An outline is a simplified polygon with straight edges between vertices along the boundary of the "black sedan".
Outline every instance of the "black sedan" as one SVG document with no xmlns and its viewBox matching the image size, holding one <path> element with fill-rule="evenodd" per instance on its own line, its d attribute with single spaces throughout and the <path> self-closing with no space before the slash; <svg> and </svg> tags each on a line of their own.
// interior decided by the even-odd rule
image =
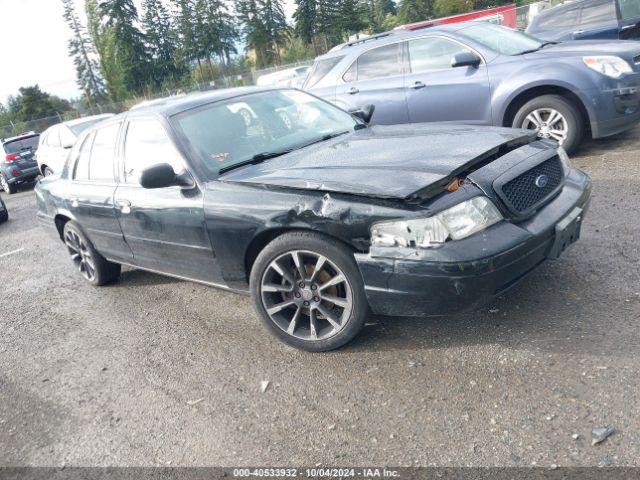
<svg viewBox="0 0 640 480">
<path fill-rule="evenodd" d="M 36 187 L 39 221 L 64 243 L 73 262 L 86 280 L 96 286 L 115 280 L 123 264 L 252 295 L 257 312 L 270 332 L 295 347 L 313 351 L 332 350 L 353 339 L 370 313 L 415 316 L 447 314 L 478 305 L 505 291 L 546 259 L 555 258 L 578 237 L 590 194 L 590 178 L 572 166 L 563 150 L 529 131 L 432 124 L 368 127 L 365 110 L 353 115 L 297 89 L 228 89 L 169 100 L 119 115 L 82 134 L 72 151 L 60 178 L 45 178 Z"/>
</svg>

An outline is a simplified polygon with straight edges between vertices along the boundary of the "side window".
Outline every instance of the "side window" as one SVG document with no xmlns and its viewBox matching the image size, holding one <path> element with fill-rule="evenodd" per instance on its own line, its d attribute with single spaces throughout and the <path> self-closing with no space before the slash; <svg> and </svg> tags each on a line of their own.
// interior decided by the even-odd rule
<svg viewBox="0 0 640 480">
<path fill-rule="evenodd" d="M 547 17 L 541 20 L 538 25 L 539 29 L 570 27 L 577 25 L 580 11 L 580 9 L 576 7 L 567 10 L 561 13 L 552 13 L 547 15 Z"/>
<path fill-rule="evenodd" d="M 471 52 L 469 49 L 455 42 L 441 38 L 425 38 L 416 40 L 409 41 L 409 46 L 410 68 L 412 73 L 418 73 L 451 68 L 452 57 L 460 53 Z"/>
<path fill-rule="evenodd" d="M 581 11 L 580 25 L 587 25 L 612 21 L 616 20 L 617 16 L 615 7 L 615 3 L 611 0 L 606 1 L 593 4 L 583 7 Z"/>
<path fill-rule="evenodd" d="M 130 120 L 127 130 L 124 157 L 124 175 L 126 183 L 135 184 L 139 183 L 139 174 L 144 168 L 161 163 L 168 163 L 173 167 L 174 171 L 179 172 L 184 169 L 182 158 L 163 127 L 158 121 L 149 119 Z"/>
<path fill-rule="evenodd" d="M 49 132 L 47 135 L 46 145 L 50 147 L 59 147 L 61 146 L 59 133 L 59 127 L 53 127 Z"/>
<path fill-rule="evenodd" d="M 343 76 L 343 80 L 348 83 L 348 82 L 352 82 L 357 81 L 357 61 L 354 61 L 349 68 L 344 74 Z"/>
<path fill-rule="evenodd" d="M 73 179 L 76 180 L 85 181 L 89 179 L 89 160 L 91 152 L 91 148 L 93 144 L 95 133 L 92 133 L 86 137 L 79 150 L 77 161 L 74 170 Z"/>
<path fill-rule="evenodd" d="M 114 182 L 114 161 L 116 144 L 118 132 L 120 127 L 119 123 L 98 129 L 96 133 L 92 148 L 89 169 L 89 179 L 93 181 L 97 181 Z"/>
<path fill-rule="evenodd" d="M 65 126 L 61 126 L 60 129 L 60 142 L 62 147 L 66 147 L 71 146 L 75 143 L 75 137 L 69 129 L 69 128 Z"/>
<path fill-rule="evenodd" d="M 387 45 L 370 50 L 362 54 L 357 61 L 357 77 L 359 81 L 371 79 L 402 75 L 401 51 L 401 43 L 396 43 Z"/>
</svg>

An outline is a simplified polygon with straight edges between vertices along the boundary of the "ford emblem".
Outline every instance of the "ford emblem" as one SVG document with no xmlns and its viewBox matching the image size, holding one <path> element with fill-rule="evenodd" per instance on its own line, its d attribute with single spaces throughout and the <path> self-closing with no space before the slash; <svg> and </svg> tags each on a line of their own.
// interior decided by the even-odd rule
<svg viewBox="0 0 640 480">
<path fill-rule="evenodd" d="M 535 182 L 536 187 L 541 188 L 543 188 L 548 185 L 549 179 L 548 175 L 543 174 L 541 175 L 540 175 L 536 178 L 534 184 Z"/>
</svg>

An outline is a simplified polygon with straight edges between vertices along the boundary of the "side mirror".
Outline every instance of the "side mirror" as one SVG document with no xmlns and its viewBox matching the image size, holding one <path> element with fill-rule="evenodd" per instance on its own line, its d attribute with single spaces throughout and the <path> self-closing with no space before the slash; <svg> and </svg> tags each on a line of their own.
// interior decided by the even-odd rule
<svg viewBox="0 0 640 480">
<path fill-rule="evenodd" d="M 451 61 L 451 66 L 455 68 L 469 66 L 477 68 L 481 62 L 481 58 L 475 54 L 471 52 L 462 52 L 464 53 L 459 53 L 454 56 Z"/>
<path fill-rule="evenodd" d="M 188 187 L 193 186 L 193 182 L 187 172 L 180 174 L 176 174 L 172 166 L 166 163 L 161 163 L 145 168 L 140 175 L 140 185 L 144 188 L 151 189 L 175 186 Z"/>
<path fill-rule="evenodd" d="M 362 120 L 365 124 L 369 124 L 371 120 L 375 110 L 375 105 L 368 105 L 348 112 Z"/>
</svg>

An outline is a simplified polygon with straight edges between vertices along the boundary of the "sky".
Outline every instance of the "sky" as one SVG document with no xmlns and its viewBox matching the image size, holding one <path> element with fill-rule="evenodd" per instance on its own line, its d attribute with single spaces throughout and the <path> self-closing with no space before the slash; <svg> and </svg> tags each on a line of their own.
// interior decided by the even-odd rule
<svg viewBox="0 0 640 480">
<path fill-rule="evenodd" d="M 67 99 L 81 95 L 75 80 L 75 68 L 68 54 L 67 43 L 71 33 L 62 17 L 63 9 L 61 0 L 0 0 L 0 102 L 5 103 L 8 96 L 18 94 L 18 87 L 38 84 L 45 91 Z M 294 7 L 294 0 L 285 0 L 286 14 L 291 17 Z M 84 0 L 75 0 L 78 11 L 84 21 Z M 138 7 L 142 0 L 134 0 Z"/>
</svg>

